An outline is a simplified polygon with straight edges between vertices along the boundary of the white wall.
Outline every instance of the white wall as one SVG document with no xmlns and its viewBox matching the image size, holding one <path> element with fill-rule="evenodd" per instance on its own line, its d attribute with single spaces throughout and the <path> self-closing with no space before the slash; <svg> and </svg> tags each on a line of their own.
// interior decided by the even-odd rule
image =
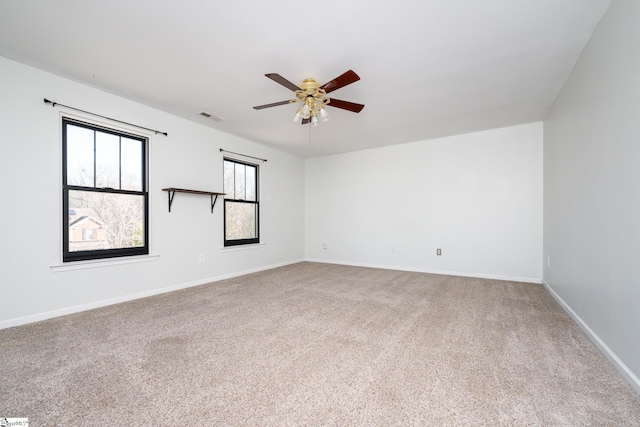
<svg viewBox="0 0 640 427">
<path fill-rule="evenodd" d="M 525 125 L 306 160 L 305 173 L 306 225 L 306 257 L 311 260 L 485 277 L 508 278 L 537 282 L 541 281 L 542 231 L 542 122 Z M 436 248 L 442 248 L 442 256 L 436 256 Z"/>
<path fill-rule="evenodd" d="M 640 54 L 640 1 L 621 0 L 612 2 L 558 97 L 544 124 L 544 281 L 600 344 L 614 362 L 619 358 L 623 372 L 640 393 L 640 287 Z"/>
<path fill-rule="evenodd" d="M 302 159 L 262 146 L 0 57 L 0 119 L 1 123 L 0 180 L 3 186 L 0 219 L 2 225 L 2 253 L 0 257 L 0 328 L 143 295 L 300 260 L 304 258 L 304 163 Z M 50 266 L 61 262 L 61 164 L 60 113 L 66 109 L 44 104 L 44 98 L 139 125 L 168 132 L 168 136 L 150 135 L 150 235 L 152 252 L 160 256 L 155 261 L 70 271 L 55 272 Z M 212 215 L 208 196 L 176 194 L 171 214 L 167 208 L 167 195 L 161 188 L 175 187 L 222 191 L 222 160 L 220 148 L 269 159 L 261 168 L 261 239 L 267 244 L 251 249 L 222 250 L 222 204 L 219 200 Z M 205 262 L 198 263 L 198 254 L 205 254 Z"/>
</svg>

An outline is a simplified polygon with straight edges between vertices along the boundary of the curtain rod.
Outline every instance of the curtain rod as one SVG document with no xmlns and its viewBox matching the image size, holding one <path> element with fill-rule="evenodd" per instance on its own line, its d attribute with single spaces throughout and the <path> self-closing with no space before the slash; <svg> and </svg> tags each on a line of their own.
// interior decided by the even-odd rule
<svg viewBox="0 0 640 427">
<path fill-rule="evenodd" d="M 54 101 L 51 101 L 45 98 L 44 101 L 47 104 L 52 104 L 52 107 L 55 107 L 57 105 L 77 111 L 89 114 L 116 122 L 146 130 L 153 132 L 156 134 L 162 134 L 168 136 L 167 132 L 164 132 L 148 128 L 134 124 L 115 119 L 94 113 L 73 107 L 58 103 Z"/>
<path fill-rule="evenodd" d="M 265 162 L 267 162 L 267 159 L 264 159 L 252 156 L 234 152 L 222 149 L 223 148 L 220 148 L 220 152 L 224 152 L 237 155 L 254 159 L 259 160 Z"/>
</svg>

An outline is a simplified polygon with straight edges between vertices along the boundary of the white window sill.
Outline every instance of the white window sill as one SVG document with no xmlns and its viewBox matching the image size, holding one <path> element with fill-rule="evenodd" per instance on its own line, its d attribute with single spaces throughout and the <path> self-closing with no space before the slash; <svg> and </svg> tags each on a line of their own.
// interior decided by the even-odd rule
<svg viewBox="0 0 640 427">
<path fill-rule="evenodd" d="M 117 258 L 113 258 L 98 260 L 78 261 L 59 264 L 53 264 L 49 267 L 55 272 L 70 271 L 84 269 L 96 268 L 119 265 L 155 261 L 159 258 L 159 255 L 140 255 L 142 256 L 137 256 Z"/>
<path fill-rule="evenodd" d="M 232 246 L 222 247 L 220 252 L 228 252 L 241 251 L 261 248 L 266 246 L 266 243 L 258 243 L 254 244 L 240 245 Z"/>
</svg>

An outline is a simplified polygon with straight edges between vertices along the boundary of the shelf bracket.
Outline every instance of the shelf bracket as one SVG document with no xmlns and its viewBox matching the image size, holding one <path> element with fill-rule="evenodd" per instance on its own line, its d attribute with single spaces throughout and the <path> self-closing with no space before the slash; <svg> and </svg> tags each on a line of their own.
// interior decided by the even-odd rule
<svg viewBox="0 0 640 427">
<path fill-rule="evenodd" d="M 218 196 L 218 194 L 211 194 L 211 213 L 213 213 L 215 204 L 217 200 Z"/>
<path fill-rule="evenodd" d="M 168 210 L 169 214 L 171 212 L 171 208 L 175 194 L 175 189 L 169 189 L 171 190 L 167 190 L 168 198 Z"/>
</svg>

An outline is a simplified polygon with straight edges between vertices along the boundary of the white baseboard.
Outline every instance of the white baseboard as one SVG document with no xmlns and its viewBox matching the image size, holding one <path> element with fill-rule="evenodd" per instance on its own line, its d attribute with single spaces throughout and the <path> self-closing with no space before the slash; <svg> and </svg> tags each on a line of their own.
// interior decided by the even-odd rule
<svg viewBox="0 0 640 427">
<path fill-rule="evenodd" d="M 0 329 L 23 325 L 66 315 L 80 312 L 111 305 L 143 298 L 196 286 L 262 271 L 268 270 L 305 261 L 301 259 L 241 271 L 213 277 L 205 278 L 194 281 L 151 290 L 83 304 L 17 318 L 0 321 Z"/>
<path fill-rule="evenodd" d="M 580 317 L 543 279 L 542 284 L 552 296 L 573 319 L 581 328 L 589 338 L 623 377 L 634 389 L 640 395 L 640 380 L 622 361 L 604 342 Z"/>
<path fill-rule="evenodd" d="M 331 260 L 317 259 L 310 259 L 308 257 L 305 261 L 311 262 L 344 265 L 360 267 L 404 271 L 433 274 L 466 277 L 499 280 L 541 284 L 541 279 L 537 278 L 514 276 L 497 275 L 480 273 L 459 272 L 457 271 L 439 270 L 412 268 L 374 264 L 348 262 Z"/>
</svg>

